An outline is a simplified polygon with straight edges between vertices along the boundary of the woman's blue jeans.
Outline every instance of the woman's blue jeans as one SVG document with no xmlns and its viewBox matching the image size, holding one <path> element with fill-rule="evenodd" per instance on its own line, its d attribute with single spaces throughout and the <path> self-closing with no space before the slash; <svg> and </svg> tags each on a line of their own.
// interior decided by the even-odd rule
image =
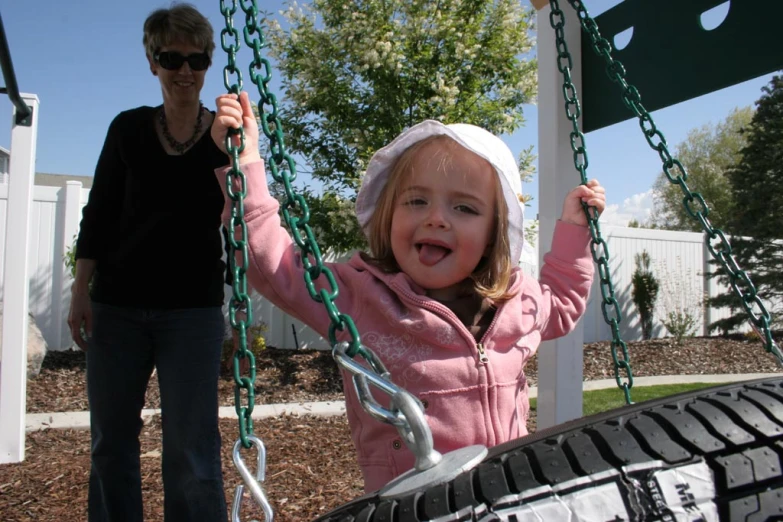
<svg viewBox="0 0 783 522">
<path fill-rule="evenodd" d="M 220 456 L 221 440 L 218 425 L 218 384 L 221 348 L 224 336 L 224 318 L 220 307 L 165 310 L 129 308 L 92 303 L 93 329 L 87 353 L 87 382 L 92 436 L 88 509 L 90 522 L 139 522 L 143 520 L 140 467 L 139 435 L 143 425 L 140 414 L 144 404 L 145 393 L 153 368 L 157 368 L 161 399 L 163 435 L 162 469 L 165 522 L 226 522 L 227 515 Z"/>
</svg>

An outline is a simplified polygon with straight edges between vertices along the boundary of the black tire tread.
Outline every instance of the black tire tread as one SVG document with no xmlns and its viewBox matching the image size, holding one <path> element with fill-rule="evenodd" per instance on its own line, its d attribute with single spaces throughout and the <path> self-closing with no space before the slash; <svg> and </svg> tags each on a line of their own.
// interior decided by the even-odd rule
<svg viewBox="0 0 783 522">
<path fill-rule="evenodd" d="M 492 448 L 483 463 L 448 483 L 435 486 L 400 499 L 380 500 L 377 494 L 367 495 L 340 508 L 318 520 L 324 522 L 420 522 L 446 517 L 452 520 L 493 520 L 492 506 L 502 499 L 544 486 L 555 486 L 566 481 L 635 463 L 660 460 L 673 466 L 703 458 L 712 472 L 718 498 L 714 499 L 721 520 L 752 521 L 783 520 L 783 376 L 761 380 L 719 386 L 629 406 L 617 410 L 580 419 Z"/>
</svg>

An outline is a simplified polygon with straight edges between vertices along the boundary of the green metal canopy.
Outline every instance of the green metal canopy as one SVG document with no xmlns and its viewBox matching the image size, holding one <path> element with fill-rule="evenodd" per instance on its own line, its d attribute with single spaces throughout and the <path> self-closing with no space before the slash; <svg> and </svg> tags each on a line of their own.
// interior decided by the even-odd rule
<svg viewBox="0 0 783 522">
<path fill-rule="evenodd" d="M 628 83 L 635 85 L 642 97 L 641 101 L 648 111 L 659 109 L 761 76 L 783 68 L 783 54 L 779 40 L 783 15 L 783 0 L 626 0 L 595 18 L 602 36 L 612 43 L 612 56 L 626 67 Z M 601 57 L 594 52 L 588 35 L 582 32 L 583 132 L 596 130 L 633 117 L 618 95 L 620 89 L 605 72 L 606 67 Z M 701 23 L 701 15 L 709 10 L 728 3 L 728 13 L 722 23 L 712 30 L 705 30 Z M 619 51 L 615 46 L 613 37 L 632 28 L 633 33 L 629 44 Z"/>
</svg>

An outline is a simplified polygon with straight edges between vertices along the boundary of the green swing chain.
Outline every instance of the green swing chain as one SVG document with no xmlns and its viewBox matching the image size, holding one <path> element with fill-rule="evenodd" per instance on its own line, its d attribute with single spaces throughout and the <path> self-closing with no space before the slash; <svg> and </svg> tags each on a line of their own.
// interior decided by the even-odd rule
<svg viewBox="0 0 783 522">
<path fill-rule="evenodd" d="M 294 160 L 286 151 L 276 98 L 268 87 L 271 77 L 271 67 L 269 61 L 261 55 L 261 49 L 267 45 L 258 19 L 259 13 L 256 0 L 238 0 L 246 16 L 244 39 L 248 47 L 253 50 L 253 58 L 249 67 L 250 80 L 257 86 L 260 97 L 258 105 L 261 127 L 270 144 L 270 153 L 266 163 L 275 181 L 284 185 L 286 197 L 282 209 L 283 218 L 301 252 L 305 283 L 311 298 L 324 305 L 330 319 L 329 339 L 333 348 L 337 343 L 337 331 L 347 331 L 351 338 L 346 354 L 351 358 L 358 354 L 368 361 L 372 358 L 361 345 L 360 335 L 351 316 L 341 313 L 335 304 L 339 291 L 333 272 L 324 264 L 314 233 L 309 224 L 309 209 L 303 196 L 295 193 L 291 183 L 296 179 L 296 168 Z M 232 167 L 227 174 L 227 192 L 233 203 L 231 222 L 232 231 L 239 229 L 241 237 L 237 240 L 231 232 L 229 238 L 232 248 L 231 265 L 234 295 L 230 305 L 230 318 L 232 327 L 238 330 L 241 346 L 234 358 L 235 397 L 242 442 L 245 449 L 251 446 L 246 437 L 252 433 L 252 415 L 254 401 L 255 357 L 246 347 L 247 325 L 252 324 L 251 311 L 246 282 L 246 269 L 248 265 L 247 238 L 243 201 L 246 194 L 246 179 L 239 166 L 239 155 L 245 147 L 243 128 L 229 133 L 226 139 L 226 148 L 232 158 Z M 238 30 L 233 25 L 233 16 L 237 10 L 237 1 L 220 0 L 220 10 L 225 19 L 225 27 L 221 32 L 221 44 L 228 57 L 228 63 L 224 69 L 224 84 L 229 93 L 239 94 L 242 89 L 242 74 L 236 66 L 236 54 L 240 45 Z M 240 377 L 240 359 L 246 357 L 250 359 L 250 377 Z M 330 289 L 317 289 L 315 281 L 323 275 Z M 247 405 L 240 408 L 240 387 L 247 391 Z M 238 133 L 241 143 L 237 148 L 232 144 L 232 137 Z M 242 266 L 237 266 L 235 262 L 236 252 L 241 252 Z M 246 309 L 246 319 L 238 318 L 236 313 Z M 236 83 L 230 84 L 231 75 L 236 75 Z M 233 40 L 227 44 L 227 37 Z"/>
<path fill-rule="evenodd" d="M 605 322 L 610 326 L 612 334 L 611 351 L 614 367 L 614 374 L 618 386 L 623 392 L 627 404 L 632 404 L 631 391 L 633 384 L 633 376 L 627 344 L 620 337 L 619 325 L 621 320 L 620 306 L 615 296 L 610 274 L 608 245 L 602 237 L 598 220 L 599 216 L 595 207 L 589 207 L 583 203 L 591 238 L 591 250 L 593 259 L 597 266 L 602 297 L 601 308 Z M 558 55 L 558 68 L 563 76 L 563 93 L 565 100 L 566 115 L 572 125 L 570 136 L 570 143 L 573 155 L 575 169 L 579 172 L 582 184 L 586 184 L 588 180 L 586 172 L 589 164 L 584 134 L 580 130 L 578 120 L 581 115 L 581 106 L 571 75 L 573 64 L 565 38 L 564 30 L 565 22 L 564 14 L 559 7 L 558 0 L 550 0 L 550 24 L 555 32 Z M 621 375 L 621 371 L 625 373 L 625 381 Z M 622 355 L 618 356 L 618 347 Z"/>
<path fill-rule="evenodd" d="M 729 241 L 722 230 L 713 227 L 708 219 L 709 209 L 702 195 L 691 191 L 686 183 L 688 176 L 686 168 L 669 151 L 665 137 L 657 127 L 650 113 L 644 108 L 638 90 L 626 80 L 624 66 L 612 57 L 610 42 L 602 37 L 595 21 L 589 14 L 581 0 L 567 0 L 576 12 L 582 28 L 590 39 L 593 51 L 603 58 L 606 64 L 606 72 L 610 79 L 622 88 L 622 101 L 638 117 L 641 130 L 650 148 L 658 153 L 662 163 L 662 168 L 670 183 L 678 185 L 684 195 L 683 204 L 688 214 L 700 223 L 705 233 L 705 244 L 713 258 L 719 262 L 730 279 L 730 285 L 739 298 L 752 326 L 762 339 L 766 351 L 776 357 L 779 363 L 783 364 L 783 355 L 772 337 L 770 315 L 757 293 L 756 289 L 749 276 L 738 265 L 733 255 Z M 558 55 L 558 66 L 565 78 L 563 90 L 566 101 L 566 112 L 574 127 L 571 137 L 571 144 L 574 151 L 575 165 L 582 175 L 583 182 L 586 182 L 587 153 L 584 144 L 584 137 L 576 125 L 576 119 L 581 111 L 574 87 L 570 80 L 572 61 L 565 42 L 563 29 L 565 21 L 557 0 L 550 0 L 550 23 L 556 32 Z M 627 346 L 615 336 L 612 343 L 612 355 L 615 362 L 615 375 L 627 362 Z M 604 269 L 597 259 L 605 304 L 616 304 L 608 277 L 608 264 Z M 622 345 L 625 360 L 618 363 L 615 348 Z M 592 245 L 603 242 L 594 235 Z M 578 159 L 582 155 L 584 168 L 580 168 Z M 605 283 L 610 292 L 608 301 L 604 288 Z M 614 319 L 612 319 L 613 334 L 615 333 Z M 575 145 L 578 136 L 581 145 Z M 568 108 L 574 106 L 574 114 Z M 596 219 L 595 230 L 599 226 Z M 563 64 L 564 58 L 569 65 Z M 608 253 L 604 242 L 604 251 Z"/>
<path fill-rule="evenodd" d="M 329 339 L 332 346 L 337 345 L 337 331 L 347 330 L 351 337 L 350 346 L 346 353 L 351 357 L 359 354 L 366 358 L 365 350 L 361 345 L 360 336 L 352 318 L 348 315 L 341 313 L 334 302 L 339 294 L 338 285 L 331 270 L 325 265 L 314 234 L 309 224 L 310 212 L 303 195 L 296 194 L 291 184 L 296 178 L 296 167 L 293 158 L 287 153 L 284 142 L 282 126 L 280 122 L 276 97 L 268 88 L 268 84 L 271 80 L 271 67 L 269 61 L 261 55 L 261 49 L 266 46 L 264 35 L 257 18 L 258 12 L 256 0 L 251 0 L 248 6 L 241 0 L 242 8 L 246 14 L 245 41 L 253 50 L 254 58 L 250 65 L 250 80 L 257 86 L 260 98 L 258 105 L 262 130 L 270 143 L 270 153 L 267 164 L 275 181 L 284 185 L 286 198 L 282 206 L 283 217 L 292 234 L 294 240 L 301 250 L 301 260 L 305 269 L 304 278 L 310 297 L 315 301 L 323 304 L 331 321 L 329 329 Z M 315 280 L 323 275 L 330 289 L 316 290 Z M 249 37 L 254 34 L 258 35 L 254 40 Z"/>
<path fill-rule="evenodd" d="M 229 305 L 229 316 L 231 327 L 238 332 L 239 347 L 234 354 L 233 363 L 233 372 L 235 384 L 235 403 L 242 446 L 247 449 L 252 446 L 248 437 L 252 435 L 253 429 L 252 413 L 254 408 L 254 387 L 256 372 L 255 356 L 247 347 L 247 331 L 252 322 L 252 304 L 247 291 L 246 273 L 248 264 L 247 237 L 247 229 L 244 220 L 244 198 L 246 194 L 246 179 L 239 166 L 239 155 L 245 148 L 244 129 L 229 130 L 225 143 L 227 152 L 231 157 L 231 168 L 228 172 L 226 182 L 227 193 L 233 203 L 228 239 L 231 246 L 229 265 L 232 276 L 233 295 Z M 239 95 L 243 85 L 241 72 L 236 65 L 236 54 L 240 47 L 239 34 L 233 23 L 233 16 L 237 9 L 237 1 L 233 0 L 232 5 L 227 7 L 225 0 L 220 1 L 220 11 L 225 19 L 225 27 L 221 32 L 221 45 L 228 57 L 227 64 L 224 68 L 224 83 L 228 92 Z M 242 376 L 240 363 L 246 357 L 249 361 L 249 376 Z M 240 146 L 235 146 L 232 139 L 237 134 L 240 138 Z M 246 404 L 242 406 L 242 390 L 246 391 Z M 241 253 L 241 264 L 237 263 L 237 252 Z M 231 82 L 232 74 L 237 78 Z"/>
</svg>

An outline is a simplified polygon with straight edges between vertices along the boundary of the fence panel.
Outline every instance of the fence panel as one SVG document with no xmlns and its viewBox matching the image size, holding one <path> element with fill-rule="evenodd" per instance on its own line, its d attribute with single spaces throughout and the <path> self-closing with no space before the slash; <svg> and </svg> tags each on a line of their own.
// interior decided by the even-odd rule
<svg viewBox="0 0 783 522">
<path fill-rule="evenodd" d="M 635 268 L 635 256 L 645 251 L 650 255 L 652 271 L 659 280 L 660 286 L 653 330 L 653 337 L 663 337 L 668 335 L 661 321 L 662 314 L 667 302 L 670 306 L 686 297 L 698 303 L 704 291 L 702 234 L 694 233 L 606 226 L 601 228 L 608 245 L 610 272 L 622 318 L 620 329 L 622 338 L 626 340 L 641 339 L 641 326 L 638 313 L 632 299 L 632 279 Z M 604 320 L 602 311 L 600 286 L 596 276 L 585 318 L 585 343 L 611 339 L 611 330 Z"/>
<path fill-rule="evenodd" d="M 64 228 L 67 190 L 63 187 L 34 186 L 33 205 L 30 227 L 32 237 L 29 265 L 30 282 L 29 291 L 29 309 L 48 344 L 50 350 L 62 350 L 71 347 L 70 336 L 66 325 L 70 294 L 70 282 L 64 273 L 62 253 L 71 242 L 71 238 L 66 241 Z M 7 185 L 0 183 L 0 244 L 5 245 L 6 229 Z M 79 210 L 85 203 L 90 190 L 84 189 L 77 192 Z M 0 300 L 3 296 L 4 255 L 0 255 Z"/>
</svg>

